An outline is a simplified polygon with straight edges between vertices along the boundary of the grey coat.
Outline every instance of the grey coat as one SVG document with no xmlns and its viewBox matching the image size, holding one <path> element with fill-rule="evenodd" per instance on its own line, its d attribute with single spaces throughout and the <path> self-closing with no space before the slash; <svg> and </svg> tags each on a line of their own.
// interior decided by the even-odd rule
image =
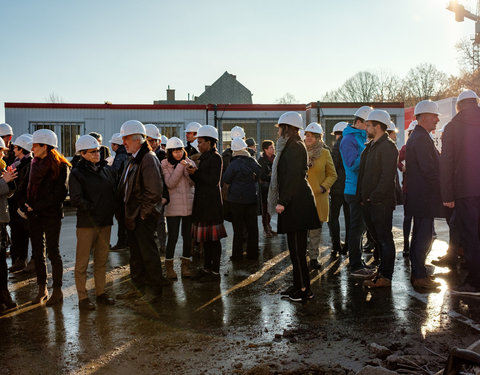
<svg viewBox="0 0 480 375">
<path fill-rule="evenodd" d="M 10 217 L 8 207 L 8 203 L 7 199 L 11 197 L 13 195 L 14 191 L 9 185 L 3 178 L 0 178 L 0 223 L 2 224 L 7 223 L 10 221 Z"/>
</svg>

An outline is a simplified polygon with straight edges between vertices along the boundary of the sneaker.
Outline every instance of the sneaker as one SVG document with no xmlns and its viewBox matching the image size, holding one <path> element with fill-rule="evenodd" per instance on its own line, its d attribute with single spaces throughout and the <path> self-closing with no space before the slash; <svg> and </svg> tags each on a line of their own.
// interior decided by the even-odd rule
<svg viewBox="0 0 480 375">
<path fill-rule="evenodd" d="M 369 280 L 365 280 L 363 284 L 365 287 L 374 288 L 387 287 L 391 287 L 391 280 L 388 279 L 382 276 L 379 276 Z"/>
<path fill-rule="evenodd" d="M 307 291 L 301 291 L 300 289 L 291 293 L 288 297 L 291 301 L 296 302 L 301 302 L 306 299 L 306 295 Z"/>
<path fill-rule="evenodd" d="M 461 286 L 450 289 L 452 294 L 467 295 L 476 296 L 480 296 L 480 288 L 475 287 L 469 284 L 470 283 L 466 283 Z"/>
<path fill-rule="evenodd" d="M 280 294 L 283 297 L 281 298 L 286 297 L 288 298 L 289 295 L 293 293 L 296 289 L 295 290 L 295 286 L 291 286 L 285 290 L 281 291 Z"/>
<path fill-rule="evenodd" d="M 372 277 L 376 271 L 374 270 L 376 269 L 371 269 L 364 267 L 363 267 L 356 270 L 350 272 L 350 275 L 355 278 L 359 278 L 366 279 L 372 278 Z"/>
<path fill-rule="evenodd" d="M 309 263 L 310 267 L 310 268 L 318 270 L 322 268 L 322 264 L 317 261 L 319 260 L 315 259 L 311 259 Z"/>
<path fill-rule="evenodd" d="M 306 298 L 309 299 L 313 299 L 314 297 L 314 296 L 313 292 L 309 289 L 307 289 L 305 293 Z"/>
</svg>

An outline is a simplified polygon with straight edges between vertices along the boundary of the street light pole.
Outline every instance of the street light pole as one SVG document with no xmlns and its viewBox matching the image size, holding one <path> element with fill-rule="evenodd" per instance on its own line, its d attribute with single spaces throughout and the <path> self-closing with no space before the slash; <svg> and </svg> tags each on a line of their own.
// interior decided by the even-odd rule
<svg viewBox="0 0 480 375">
<path fill-rule="evenodd" d="M 458 3 L 458 0 L 451 0 L 447 6 L 447 10 L 452 11 L 455 15 L 455 20 L 458 22 L 463 22 L 465 18 L 471 19 L 471 20 L 475 21 L 475 33 L 474 44 L 480 44 L 480 0 L 477 0 L 477 5 L 476 14 L 466 10 L 464 6 Z"/>
</svg>

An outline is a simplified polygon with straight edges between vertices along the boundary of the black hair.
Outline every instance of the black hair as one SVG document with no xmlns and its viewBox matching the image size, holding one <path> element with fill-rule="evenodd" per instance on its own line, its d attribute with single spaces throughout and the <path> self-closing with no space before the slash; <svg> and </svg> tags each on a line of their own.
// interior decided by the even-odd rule
<svg viewBox="0 0 480 375">
<path fill-rule="evenodd" d="M 175 165 L 179 163 L 180 161 L 185 159 L 187 155 L 185 150 L 183 147 L 179 147 L 181 148 L 167 149 L 167 159 L 170 164 Z M 173 156 L 173 151 L 177 151 L 175 150 L 181 150 L 183 151 L 183 155 L 181 159 L 180 160 L 176 160 Z"/>
<path fill-rule="evenodd" d="M 270 147 L 270 146 L 274 144 L 275 143 L 271 140 L 264 140 L 261 145 L 263 151 L 264 151 Z"/>
<path fill-rule="evenodd" d="M 210 144 L 211 148 L 212 148 L 216 147 L 217 141 L 217 140 L 211 137 L 205 136 L 201 137 L 197 137 L 199 138 L 203 138 L 206 142 L 210 142 Z"/>
<path fill-rule="evenodd" d="M 96 132 L 90 132 L 89 135 L 93 137 L 98 141 L 101 137 L 102 138 L 101 134 L 100 134 Z"/>
<path fill-rule="evenodd" d="M 388 128 L 387 125 L 381 122 L 372 120 L 373 121 L 371 121 L 374 126 L 380 126 L 384 132 L 386 132 Z"/>
</svg>

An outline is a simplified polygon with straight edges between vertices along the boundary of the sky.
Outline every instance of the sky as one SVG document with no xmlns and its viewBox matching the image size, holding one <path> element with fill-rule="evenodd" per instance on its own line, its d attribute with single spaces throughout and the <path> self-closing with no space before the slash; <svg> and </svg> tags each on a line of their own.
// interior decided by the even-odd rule
<svg viewBox="0 0 480 375">
<path fill-rule="evenodd" d="M 107 100 L 115 104 L 152 104 L 154 100 L 165 99 L 167 86 L 176 90 L 176 99 L 187 99 L 188 94 L 197 96 L 226 71 L 237 76 L 237 80 L 252 91 L 254 104 L 273 103 L 289 91 L 299 102 L 304 103 L 320 100 L 327 91 L 337 88 L 347 79 L 359 71 L 384 71 L 403 76 L 414 66 L 426 62 L 449 74 L 457 74 L 459 69 L 455 45 L 461 38 L 474 35 L 474 21 L 467 20 L 462 23 L 455 22 L 453 13 L 446 10 L 447 0 L 344 0 L 336 1 L 314 0 L 306 1 L 262 0 L 250 1 L 209 0 L 199 1 L 141 0 L 23 1 L 0 0 L 0 13 L 2 17 L 2 30 L 0 37 L 0 121 L 4 121 L 3 102 L 46 102 L 51 93 L 70 103 L 102 103 Z M 475 12 L 475 0 L 460 0 L 466 7 Z"/>
</svg>

